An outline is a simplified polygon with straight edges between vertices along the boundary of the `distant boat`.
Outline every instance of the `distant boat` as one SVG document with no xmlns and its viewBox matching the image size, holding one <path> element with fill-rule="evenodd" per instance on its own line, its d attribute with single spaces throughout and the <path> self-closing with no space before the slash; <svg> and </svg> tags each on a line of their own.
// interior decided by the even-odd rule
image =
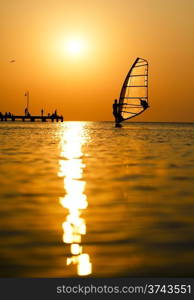
<svg viewBox="0 0 194 300">
<path fill-rule="evenodd" d="M 139 115 L 145 111 L 149 107 L 148 104 L 148 61 L 142 58 L 137 58 L 134 62 L 128 73 L 124 82 L 121 90 L 120 95 L 118 106 L 118 114 L 116 120 L 116 126 L 120 127 L 120 123 L 126 120 L 130 119 Z"/>
</svg>

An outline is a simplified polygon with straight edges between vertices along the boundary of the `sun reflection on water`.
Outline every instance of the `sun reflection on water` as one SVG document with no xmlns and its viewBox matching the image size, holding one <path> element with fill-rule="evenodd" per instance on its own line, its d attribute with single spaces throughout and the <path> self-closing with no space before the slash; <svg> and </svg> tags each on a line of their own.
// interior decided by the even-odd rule
<svg viewBox="0 0 194 300">
<path fill-rule="evenodd" d="M 84 123 L 76 123 L 69 123 L 67 128 L 65 128 L 61 137 L 61 158 L 59 161 L 59 176 L 64 178 L 64 187 L 66 194 L 65 196 L 59 199 L 61 205 L 68 210 L 68 215 L 62 225 L 63 231 L 63 242 L 70 245 L 70 250 L 71 256 L 67 258 L 66 263 L 68 267 L 71 263 L 77 265 L 77 275 L 82 276 L 92 274 L 92 265 L 90 261 L 90 256 L 86 253 L 84 253 L 82 244 L 82 236 L 86 234 L 86 224 L 85 220 L 82 216 L 82 211 L 88 207 L 87 197 L 84 193 L 86 183 L 83 179 L 83 170 L 85 166 L 82 159 L 83 155 L 82 148 L 86 141 L 86 137 L 84 135 Z"/>
</svg>

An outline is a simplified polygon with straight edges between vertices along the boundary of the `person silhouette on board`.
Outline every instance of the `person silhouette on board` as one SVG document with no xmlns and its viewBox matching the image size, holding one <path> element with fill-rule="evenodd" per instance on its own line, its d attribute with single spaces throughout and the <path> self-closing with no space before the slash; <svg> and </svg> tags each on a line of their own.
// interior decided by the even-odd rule
<svg viewBox="0 0 194 300">
<path fill-rule="evenodd" d="M 115 118 L 115 122 L 116 121 L 118 113 L 118 106 L 117 99 L 115 99 L 113 105 L 113 114 Z"/>
<path fill-rule="evenodd" d="M 123 121 L 123 116 L 122 118 L 121 114 L 119 110 L 120 106 L 120 104 L 119 104 L 117 99 L 115 99 L 113 105 L 113 114 L 115 118 L 115 122 L 116 126 L 120 124 L 121 121 Z"/>
</svg>

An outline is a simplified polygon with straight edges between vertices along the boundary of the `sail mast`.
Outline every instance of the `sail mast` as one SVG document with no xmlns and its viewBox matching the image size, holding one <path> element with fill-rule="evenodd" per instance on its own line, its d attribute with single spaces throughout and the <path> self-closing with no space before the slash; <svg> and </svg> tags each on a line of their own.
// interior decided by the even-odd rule
<svg viewBox="0 0 194 300">
<path fill-rule="evenodd" d="M 128 80 L 133 69 L 133 68 L 137 62 L 139 58 L 137 58 L 131 67 L 126 77 L 124 82 L 120 93 L 119 103 L 120 105 L 121 103 L 120 108 L 123 103 L 124 98 L 127 87 Z"/>
</svg>

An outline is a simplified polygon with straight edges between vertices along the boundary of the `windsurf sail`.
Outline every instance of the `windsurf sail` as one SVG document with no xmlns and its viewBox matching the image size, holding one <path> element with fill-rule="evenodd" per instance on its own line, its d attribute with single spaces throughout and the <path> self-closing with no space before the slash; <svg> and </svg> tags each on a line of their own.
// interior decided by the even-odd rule
<svg viewBox="0 0 194 300">
<path fill-rule="evenodd" d="M 123 121 L 134 117 L 142 113 L 148 106 L 148 61 L 142 58 L 137 58 L 133 64 L 127 75 L 122 87 L 120 94 L 119 103 L 119 113 L 121 121 Z"/>
</svg>

